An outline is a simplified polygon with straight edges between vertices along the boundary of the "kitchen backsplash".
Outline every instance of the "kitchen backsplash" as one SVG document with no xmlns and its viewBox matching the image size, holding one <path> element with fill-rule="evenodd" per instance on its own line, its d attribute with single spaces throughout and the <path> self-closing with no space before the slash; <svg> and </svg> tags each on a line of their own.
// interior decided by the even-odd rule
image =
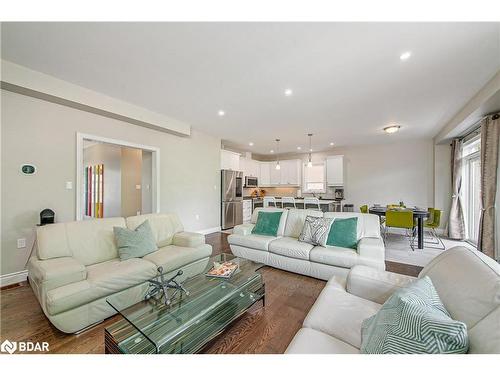
<svg viewBox="0 0 500 375">
<path fill-rule="evenodd" d="M 263 190 L 265 190 L 265 195 L 279 197 L 287 196 L 296 197 L 297 195 L 298 188 L 278 187 L 264 187 Z M 333 198 L 334 194 L 333 188 L 327 188 L 327 192 L 323 194 L 316 194 L 316 196 L 320 196 L 326 198 Z M 243 188 L 243 196 L 251 196 L 252 192 L 259 189 L 253 188 Z M 302 193 L 302 196 L 312 196 L 312 194 Z"/>
</svg>

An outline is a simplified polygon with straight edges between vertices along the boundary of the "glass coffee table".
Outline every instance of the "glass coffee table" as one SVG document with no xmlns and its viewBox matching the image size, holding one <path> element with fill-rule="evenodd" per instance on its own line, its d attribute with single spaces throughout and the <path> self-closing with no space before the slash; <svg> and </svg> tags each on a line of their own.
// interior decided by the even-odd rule
<svg viewBox="0 0 500 375">
<path fill-rule="evenodd" d="M 204 269 L 181 283 L 188 293 L 178 293 L 171 301 L 170 305 L 165 305 L 164 300 L 146 299 L 149 283 L 144 283 L 114 295 L 107 298 L 107 303 L 120 314 L 122 319 L 105 329 L 105 345 L 106 353 L 134 353 L 138 354 L 157 353 L 195 353 L 200 351 L 205 345 L 219 334 L 231 323 L 260 301 L 265 305 L 265 287 L 261 274 L 256 271 L 265 265 L 227 254 L 223 254 L 210 258 Z M 214 262 L 223 262 L 230 261 L 237 263 L 239 267 L 229 279 L 207 277 L 205 273 L 212 268 Z M 131 295 L 137 295 L 134 301 L 141 300 L 137 303 L 127 302 Z"/>
</svg>

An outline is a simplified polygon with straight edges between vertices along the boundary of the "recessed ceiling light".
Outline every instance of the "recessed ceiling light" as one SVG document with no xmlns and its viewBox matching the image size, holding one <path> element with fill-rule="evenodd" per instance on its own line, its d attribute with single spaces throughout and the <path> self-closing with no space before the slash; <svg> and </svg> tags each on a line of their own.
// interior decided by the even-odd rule
<svg viewBox="0 0 500 375">
<path fill-rule="evenodd" d="M 299 146 L 298 145 L 297 150 L 301 150 L 301 147 Z"/>
<path fill-rule="evenodd" d="M 255 144 L 253 142 L 249 142 L 249 146 L 253 146 Z"/>
<path fill-rule="evenodd" d="M 388 126 L 383 129 L 385 132 L 390 134 L 395 133 L 399 130 L 401 126 L 397 125 L 391 125 L 389 126 Z"/>
<path fill-rule="evenodd" d="M 219 110 L 218 113 L 219 116 L 224 116 L 225 115 L 225 111 L 223 110 Z"/>
<path fill-rule="evenodd" d="M 334 142 L 330 142 L 330 146 L 333 146 L 334 144 Z"/>
<path fill-rule="evenodd" d="M 411 56 L 411 52 L 409 51 L 407 51 L 403 53 L 400 56 L 400 60 L 404 61 L 410 58 Z"/>
<path fill-rule="evenodd" d="M 293 93 L 294 92 L 290 89 L 286 89 L 284 92 L 285 96 L 291 96 Z"/>
<path fill-rule="evenodd" d="M 274 153 L 274 150 L 270 150 L 270 153 Z"/>
</svg>

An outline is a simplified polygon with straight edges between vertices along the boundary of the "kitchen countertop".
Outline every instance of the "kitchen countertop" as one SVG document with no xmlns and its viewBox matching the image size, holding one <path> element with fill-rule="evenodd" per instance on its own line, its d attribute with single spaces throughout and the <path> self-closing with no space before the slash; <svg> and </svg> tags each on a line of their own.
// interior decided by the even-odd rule
<svg viewBox="0 0 500 375">
<path fill-rule="evenodd" d="M 322 204 L 341 203 L 341 201 L 332 199 L 319 199 L 319 203 Z M 246 197 L 242 198 L 245 199 L 252 199 L 257 202 L 263 201 L 263 198 L 258 198 Z M 301 202 L 305 199 L 303 198 L 295 198 L 296 202 Z M 277 202 L 281 202 L 281 197 L 275 197 L 275 198 Z"/>
</svg>

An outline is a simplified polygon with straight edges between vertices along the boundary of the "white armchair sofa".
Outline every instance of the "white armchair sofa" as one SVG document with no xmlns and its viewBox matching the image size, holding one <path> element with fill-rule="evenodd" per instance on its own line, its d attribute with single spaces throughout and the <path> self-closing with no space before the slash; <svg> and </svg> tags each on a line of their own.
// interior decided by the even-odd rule
<svg viewBox="0 0 500 375">
<path fill-rule="evenodd" d="M 361 325 L 363 321 L 375 314 L 386 300 L 396 289 L 409 283 L 416 278 L 378 270 L 364 266 L 355 266 L 349 273 L 347 280 L 335 277 L 329 281 L 308 314 L 303 323 L 303 327 L 299 330 L 287 348 L 286 353 L 309 353 L 352 354 L 359 353 L 361 344 Z M 446 309 L 454 319 L 466 323 L 470 342 L 469 353 L 500 353 L 500 265 L 482 253 L 463 247 L 455 247 L 442 253 L 423 269 L 418 277 L 430 277 Z"/>
<path fill-rule="evenodd" d="M 137 302 L 143 297 L 148 285 L 146 281 L 157 275 L 157 267 L 162 266 L 165 272 L 173 274 L 182 268 L 185 277 L 203 270 L 206 266 L 213 248 L 205 242 L 205 238 L 202 234 L 185 232 L 176 214 L 151 214 L 124 218 L 111 218 L 46 225 L 37 228 L 37 246 L 35 255 L 30 259 L 28 266 L 28 276 L 30 284 L 45 314 L 55 327 L 64 332 L 73 333 L 115 314 L 115 310 L 106 302 L 106 298 L 115 294 L 126 304 Z M 118 256 L 118 250 L 114 240 L 113 227 L 126 227 L 134 229 L 147 219 L 149 220 L 159 250 L 140 258 L 134 258 L 121 261 Z"/>
<path fill-rule="evenodd" d="M 328 212 L 324 213 L 316 210 L 302 209 L 258 208 L 253 211 L 251 223 L 236 226 L 228 239 L 232 251 L 236 256 L 245 258 L 277 268 L 325 280 L 329 280 L 334 275 L 345 277 L 354 265 L 365 265 L 381 270 L 385 270 L 385 248 L 380 232 L 379 218 L 375 215 L 349 212 Z M 325 247 L 312 245 L 298 241 L 305 219 L 308 215 L 319 217 L 347 218 L 352 217 L 358 217 L 357 234 L 358 243 L 357 250 L 353 249 L 331 246 Z M 261 210 L 268 211 L 279 211 L 283 212 L 276 237 L 251 234 L 259 213 Z"/>
</svg>

